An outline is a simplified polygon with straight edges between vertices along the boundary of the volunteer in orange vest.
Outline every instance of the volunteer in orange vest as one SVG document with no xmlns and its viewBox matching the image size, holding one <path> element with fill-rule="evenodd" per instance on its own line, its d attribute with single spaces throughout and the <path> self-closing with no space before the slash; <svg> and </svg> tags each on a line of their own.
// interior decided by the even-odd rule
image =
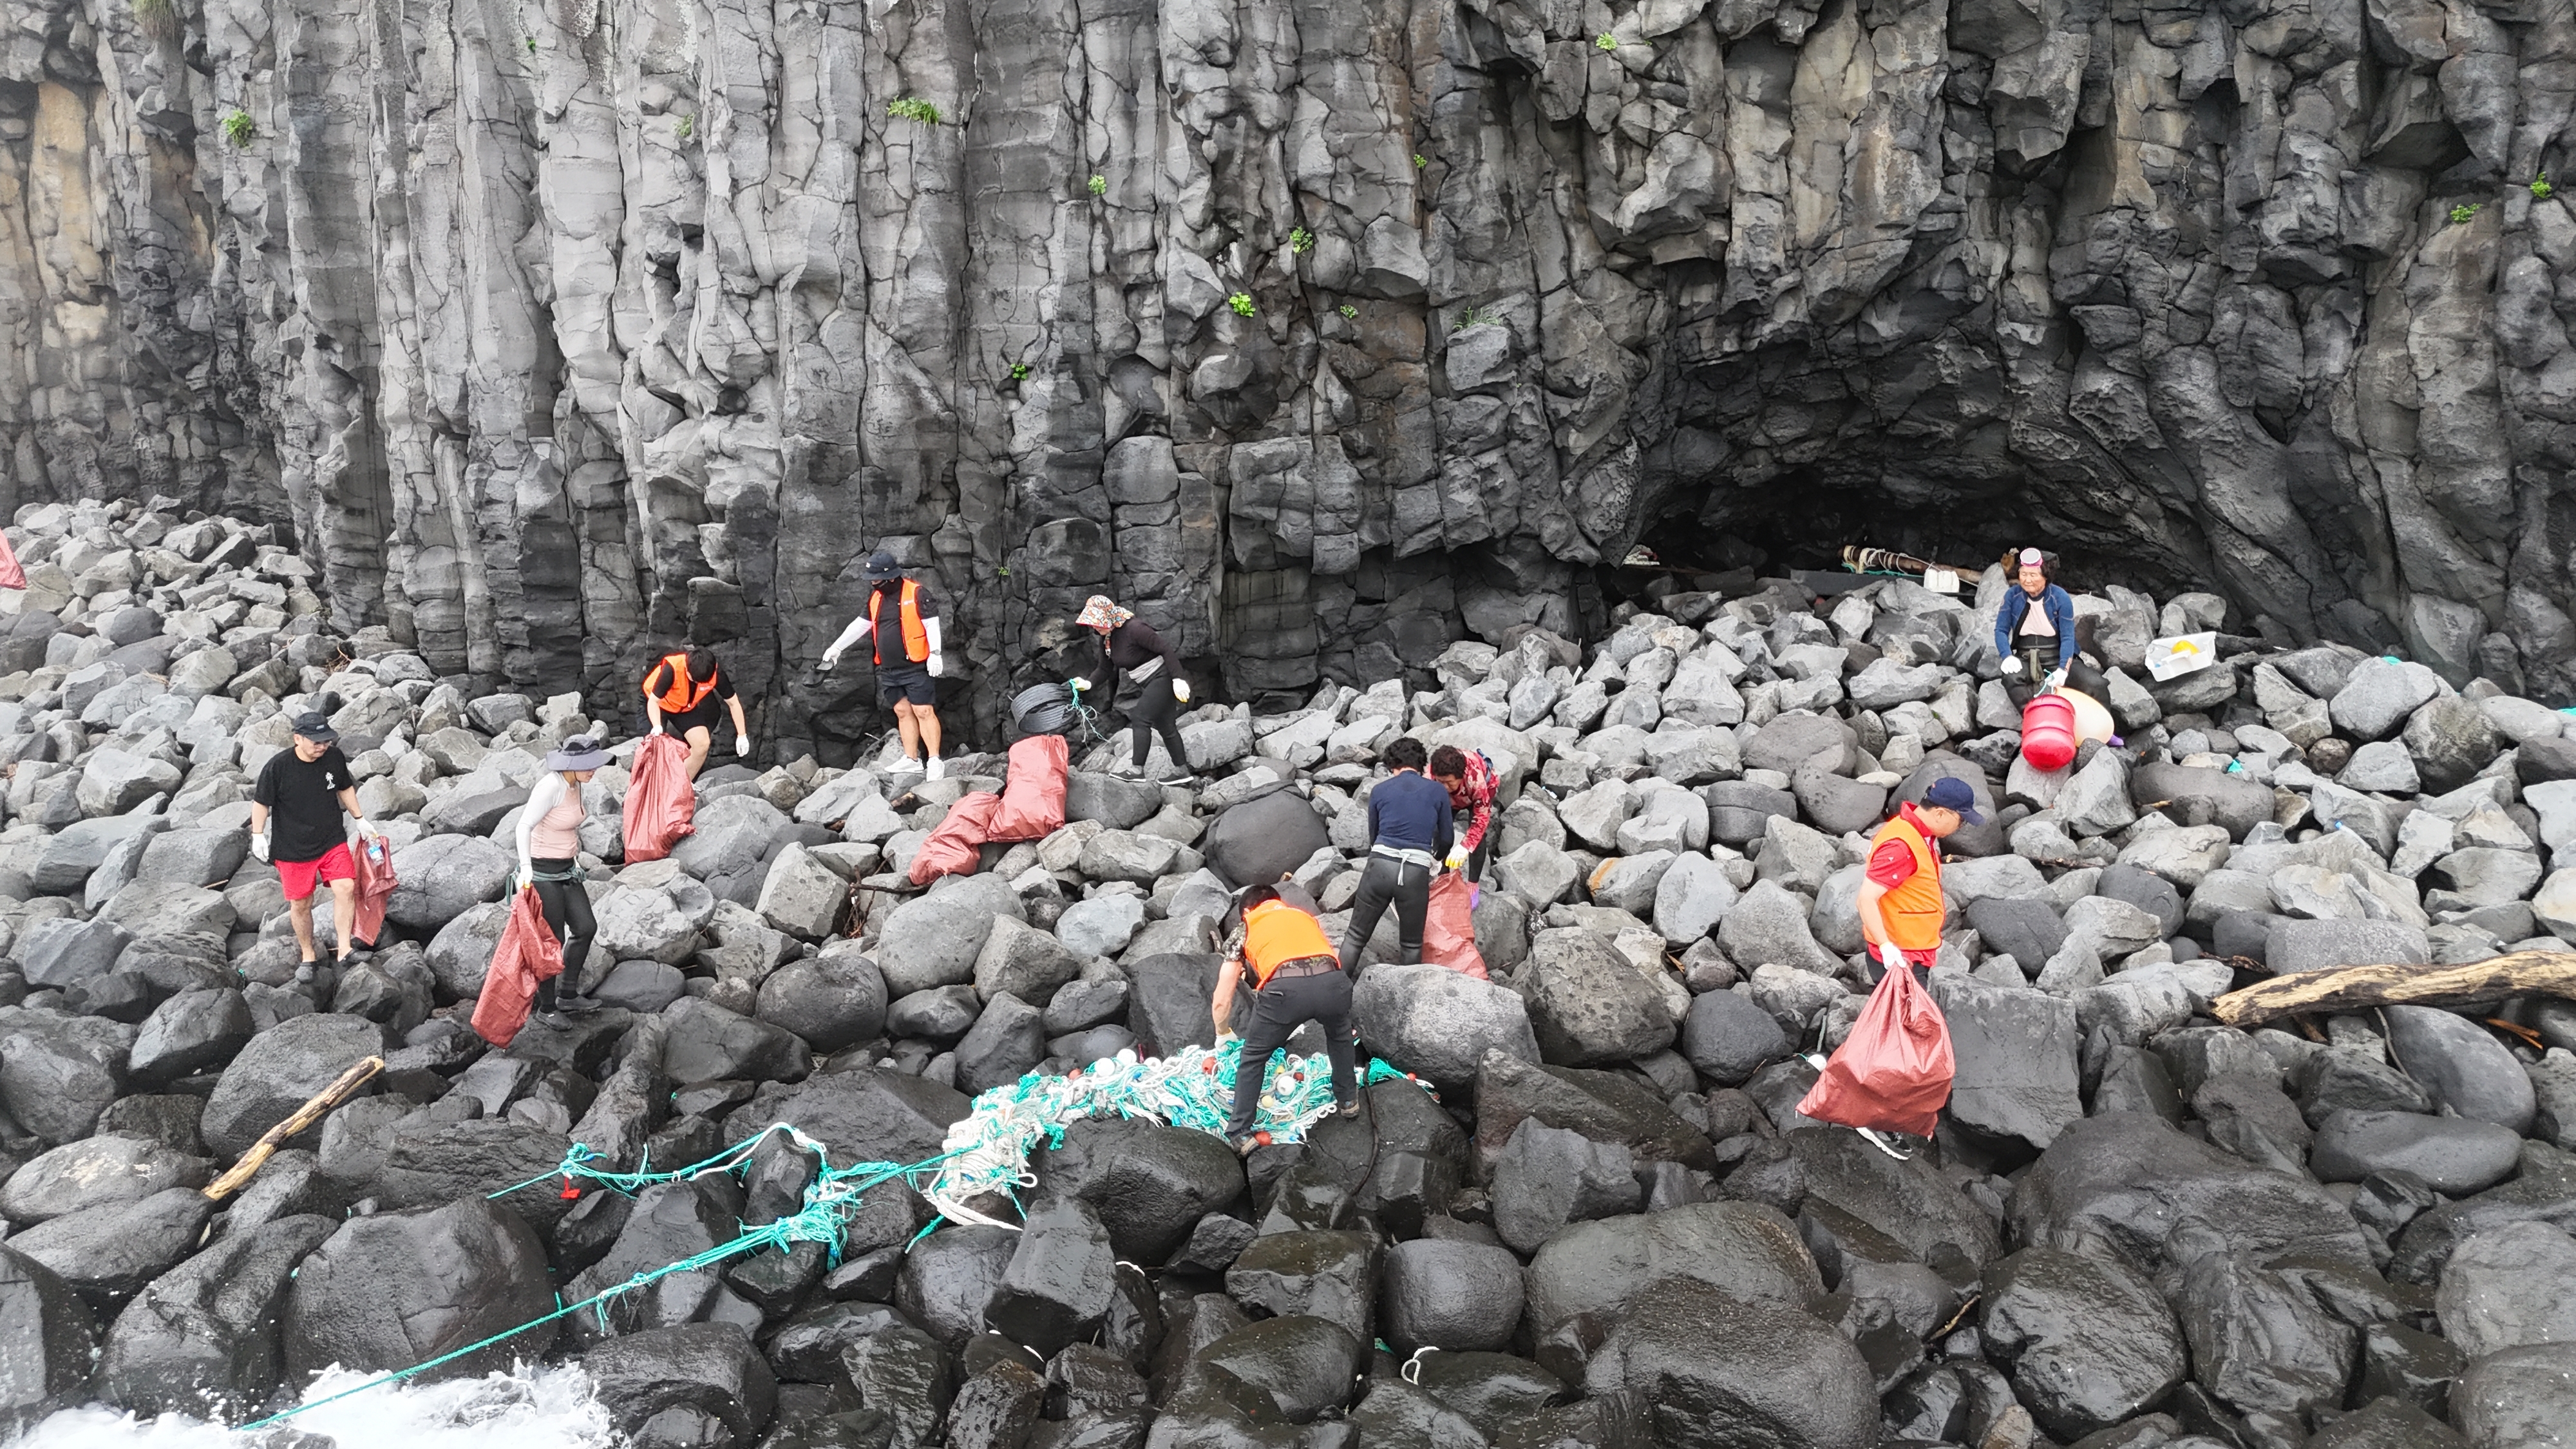
<svg viewBox="0 0 2576 1449">
<path fill-rule="evenodd" d="M 1920 805 L 1906 803 L 1876 832 L 1857 900 L 1858 914 L 1872 953 L 1888 971 L 1911 965 L 1928 970 L 1937 958 L 1946 916 L 1938 841 L 1955 833 L 1964 824 L 1982 823 L 1984 817 L 1975 810 L 1973 790 L 1965 781 L 1946 776 L 1931 782 Z"/>
<path fill-rule="evenodd" d="M 1220 1055 L 1234 1035 L 1229 1026 L 1239 977 L 1255 994 L 1249 1020 L 1238 1045 L 1233 1106 L 1226 1136 L 1240 1154 L 1248 1154 L 1259 1142 L 1251 1130 L 1271 1057 L 1305 1021 L 1319 1021 L 1325 1038 L 1334 1094 L 1342 1117 L 1357 1116 L 1359 1089 L 1351 1024 L 1352 986 L 1322 925 L 1319 906 L 1304 888 L 1283 877 L 1281 883 L 1250 886 L 1238 892 L 1226 961 L 1221 967 L 1211 1006 Z"/>
<path fill-rule="evenodd" d="M 881 551 L 869 558 L 864 573 L 872 588 L 865 609 L 823 653 L 821 667 L 832 670 L 847 649 L 871 635 L 880 705 L 893 709 L 905 755 L 892 769 L 898 774 L 926 770 L 926 779 L 942 779 L 941 728 L 934 706 L 937 680 L 943 672 L 940 620 L 935 599 L 919 582 L 906 577 L 892 554 Z"/>
<path fill-rule="evenodd" d="M 737 756 L 747 756 L 750 752 L 744 708 L 725 671 L 710 650 L 694 648 L 664 655 L 646 675 L 642 685 L 652 729 L 667 732 L 685 741 L 689 748 L 686 773 L 694 782 L 711 751 L 713 731 L 728 707 L 737 740 Z"/>
</svg>

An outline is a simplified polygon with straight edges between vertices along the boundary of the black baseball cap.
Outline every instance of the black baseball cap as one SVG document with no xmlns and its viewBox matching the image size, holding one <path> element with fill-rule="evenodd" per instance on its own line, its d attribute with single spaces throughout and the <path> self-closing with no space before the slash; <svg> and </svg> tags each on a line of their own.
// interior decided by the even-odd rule
<svg viewBox="0 0 2576 1449">
<path fill-rule="evenodd" d="M 335 743 L 339 737 L 338 731 L 331 726 L 327 715 L 319 711 L 306 711 L 296 717 L 291 726 L 293 734 L 318 743 L 327 744 Z"/>
</svg>

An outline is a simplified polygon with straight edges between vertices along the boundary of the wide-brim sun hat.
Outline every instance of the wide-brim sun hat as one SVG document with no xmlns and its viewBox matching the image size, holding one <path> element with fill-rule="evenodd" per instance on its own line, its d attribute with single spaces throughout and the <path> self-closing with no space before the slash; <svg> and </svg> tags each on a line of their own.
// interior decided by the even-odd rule
<svg viewBox="0 0 2576 1449">
<path fill-rule="evenodd" d="M 547 755 L 543 767 L 548 770 L 569 772 L 599 769 L 608 764 L 612 756 L 595 738 L 580 736 L 567 740 Z"/>
</svg>

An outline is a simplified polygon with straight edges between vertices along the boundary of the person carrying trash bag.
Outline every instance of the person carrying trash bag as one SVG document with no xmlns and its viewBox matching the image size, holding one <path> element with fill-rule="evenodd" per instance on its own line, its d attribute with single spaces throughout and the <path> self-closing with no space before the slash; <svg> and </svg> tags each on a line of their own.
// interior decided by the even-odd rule
<svg viewBox="0 0 2576 1449">
<path fill-rule="evenodd" d="M 1177 723 L 1178 711 L 1192 699 L 1188 681 L 1181 677 L 1182 664 L 1177 649 L 1148 624 L 1104 595 L 1091 596 L 1074 622 L 1100 635 L 1102 679 L 1113 679 L 1121 671 L 1140 691 L 1126 713 L 1132 728 L 1131 764 L 1121 773 L 1142 777 L 1149 761 L 1154 734 L 1161 734 L 1173 772 L 1156 783 L 1180 785 L 1194 776 Z M 1077 692 L 1091 692 L 1094 681 L 1086 677 L 1068 681 Z"/>
<path fill-rule="evenodd" d="M 1367 813 L 1371 842 L 1369 858 L 1353 902 L 1342 954 L 1343 965 L 1354 977 L 1362 967 L 1362 955 L 1389 904 L 1398 912 L 1401 963 L 1421 963 L 1431 880 L 1454 847 L 1454 813 L 1448 789 L 1421 773 L 1428 755 L 1421 741 L 1406 736 L 1389 743 L 1381 757 L 1391 774 L 1370 791 Z"/>
<path fill-rule="evenodd" d="M 2017 708 L 2042 691 L 2067 685 L 2098 698 L 2105 688 L 2101 674 L 2080 660 L 2079 626 L 2070 594 L 2052 581 L 2053 567 L 2040 549 L 2024 547 L 2014 558 L 2015 574 L 2006 591 L 1996 618 L 1994 641 L 2006 690 Z"/>
<path fill-rule="evenodd" d="M 750 748 L 743 704 L 724 670 L 712 652 L 702 647 L 664 654 L 642 682 L 651 729 L 684 740 L 688 747 L 687 776 L 694 783 L 711 752 L 713 731 L 728 708 L 735 731 L 737 756 L 749 756 Z"/>
<path fill-rule="evenodd" d="M 916 580 L 906 576 L 891 552 L 878 551 L 864 565 L 870 592 L 864 610 L 823 653 L 820 663 L 824 671 L 834 669 L 845 651 L 863 639 L 870 639 L 880 704 L 895 713 L 903 753 L 890 772 L 903 775 L 922 770 L 927 781 L 943 779 L 942 729 L 935 707 L 938 680 L 945 671 L 940 618 L 936 598 Z"/>
<path fill-rule="evenodd" d="M 595 1011 L 596 1003 L 582 993 L 582 970 L 597 930 L 591 904 L 578 866 L 579 830 L 587 813 L 583 788 L 611 758 L 598 741 L 585 735 L 568 739 L 544 759 L 545 773 L 536 783 L 516 825 L 519 889 L 533 889 L 541 905 L 546 926 L 560 942 L 561 974 L 543 979 L 536 988 L 534 1006 L 540 1022 L 559 1029 L 570 1025 L 569 1017 Z"/>
<path fill-rule="evenodd" d="M 291 725 L 292 745 L 268 759 L 254 787 L 249 825 L 251 854 L 275 867 L 289 905 L 293 930 L 302 955 L 294 978 L 299 985 L 314 983 L 319 971 L 312 902 L 318 885 L 328 885 L 332 896 L 337 962 L 345 962 L 356 949 L 357 868 L 341 820 L 345 810 L 372 851 L 383 849 L 378 828 L 363 816 L 352 771 L 325 710 L 300 713 Z M 325 696 L 325 703 L 336 705 L 336 696 Z"/>
<path fill-rule="evenodd" d="M 1947 1031 L 1923 981 L 1938 956 L 1947 915 L 1938 842 L 1968 824 L 1983 823 L 1968 782 L 1946 776 L 1932 781 L 1921 804 L 1906 803 L 1874 834 L 1856 905 L 1869 954 L 1883 971 L 1860 1021 L 1831 1061 L 1819 1064 L 1824 1074 L 1800 1110 L 1811 1117 L 1853 1127 L 1882 1151 L 1900 1160 L 1912 1154 L 1885 1134 L 1931 1135 L 1940 1104 L 1947 1099 L 1952 1063 Z"/>
<path fill-rule="evenodd" d="M 1491 857 L 1496 832 L 1493 828 L 1498 780 L 1484 752 L 1443 745 L 1429 754 L 1428 774 L 1447 790 L 1454 812 L 1464 812 L 1466 820 L 1444 862 L 1450 870 L 1460 872 L 1471 887 L 1479 884 Z"/>
<path fill-rule="evenodd" d="M 1239 1155 L 1247 1155 L 1264 1140 L 1251 1129 L 1273 1053 L 1286 1044 L 1297 1028 L 1312 1019 L 1322 1027 L 1338 1115 L 1349 1119 L 1360 1115 L 1360 1090 L 1351 1020 L 1352 986 L 1323 928 L 1318 904 L 1304 888 L 1285 877 L 1279 883 L 1250 885 L 1236 892 L 1224 954 L 1210 1008 L 1220 1054 L 1231 1041 L 1237 1048 L 1233 1104 L 1225 1135 Z M 1249 984 L 1255 999 L 1243 1035 L 1238 1039 L 1229 1027 L 1238 981 Z"/>
</svg>

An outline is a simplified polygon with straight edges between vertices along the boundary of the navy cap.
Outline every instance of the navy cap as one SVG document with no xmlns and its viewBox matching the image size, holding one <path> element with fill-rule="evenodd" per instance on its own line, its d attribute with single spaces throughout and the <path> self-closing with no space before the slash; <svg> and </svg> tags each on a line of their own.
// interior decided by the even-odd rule
<svg viewBox="0 0 2576 1449">
<path fill-rule="evenodd" d="M 865 577 L 872 582 L 880 582 L 901 577 L 901 567 L 891 552 L 879 551 L 867 560 L 864 569 Z"/>
<path fill-rule="evenodd" d="M 1924 804 L 1957 812 L 1965 824 L 1980 824 L 1984 822 L 1984 817 L 1974 809 L 1975 799 L 1974 792 L 1966 781 L 1953 777 L 1945 776 L 1933 781 L 1926 791 L 1923 800 Z"/>
</svg>

